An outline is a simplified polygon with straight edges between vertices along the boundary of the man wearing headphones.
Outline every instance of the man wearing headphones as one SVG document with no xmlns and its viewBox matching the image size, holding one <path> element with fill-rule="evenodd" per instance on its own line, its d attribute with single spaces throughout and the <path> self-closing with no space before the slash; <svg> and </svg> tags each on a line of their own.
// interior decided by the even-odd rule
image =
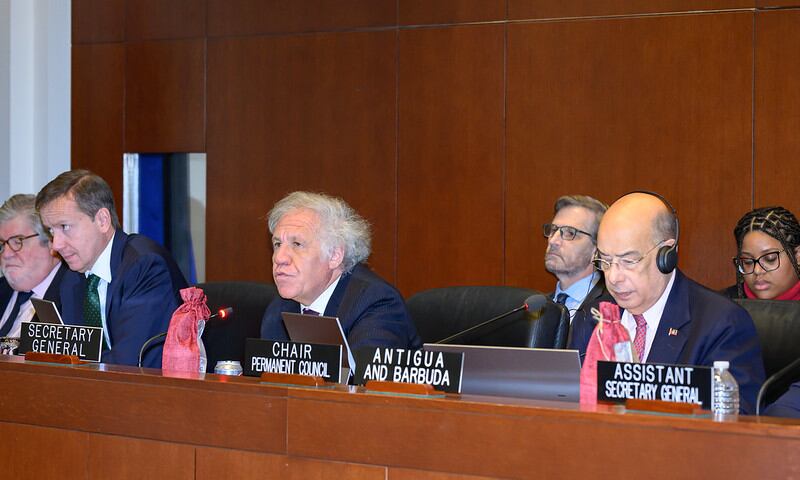
<svg viewBox="0 0 800 480">
<path fill-rule="evenodd" d="M 740 408 L 743 413 L 755 412 L 756 395 L 765 376 L 760 346 L 753 322 L 747 312 L 722 296 L 698 284 L 676 270 L 679 227 L 676 212 L 662 196 L 648 192 L 632 192 L 620 198 L 608 209 L 599 226 L 595 267 L 604 272 L 606 285 L 617 304 L 624 310 L 621 320 L 628 332 L 639 358 L 649 363 L 680 364 L 710 366 L 717 360 L 727 360 L 740 387 Z M 574 327 L 572 346 L 584 353 L 596 322 L 588 317 L 585 324 Z"/>
</svg>

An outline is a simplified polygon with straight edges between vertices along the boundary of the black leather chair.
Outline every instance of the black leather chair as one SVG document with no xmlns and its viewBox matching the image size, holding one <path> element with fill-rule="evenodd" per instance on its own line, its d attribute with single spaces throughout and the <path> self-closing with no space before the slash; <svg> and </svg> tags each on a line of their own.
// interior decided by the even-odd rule
<svg viewBox="0 0 800 480">
<path fill-rule="evenodd" d="M 432 289 L 420 292 L 410 297 L 406 302 L 411 316 L 424 343 L 436 342 L 480 324 L 522 305 L 529 296 L 541 293 L 534 290 L 507 286 L 458 286 Z M 532 312 L 520 311 L 500 320 L 480 328 L 449 343 L 519 347 L 553 348 L 557 329 L 562 315 L 567 313 L 549 301 L 540 312 Z"/>
<path fill-rule="evenodd" d="M 237 360 L 244 363 L 245 338 L 259 338 L 261 321 L 267 306 L 278 295 L 276 287 L 271 284 L 252 282 L 229 281 L 231 282 L 213 282 L 197 284 L 197 287 L 202 289 L 207 297 L 207 303 L 213 315 L 219 308 L 232 307 L 235 312 L 228 318 L 223 320 L 215 318 L 207 322 L 203 335 L 203 340 L 206 350 L 208 362 L 207 371 L 212 373 L 218 360 Z"/>
<path fill-rule="evenodd" d="M 766 375 L 768 379 L 800 357 L 800 302 L 792 301 L 758 300 L 754 299 L 736 299 L 736 301 L 749 312 L 753 320 L 760 340 Z M 765 393 L 765 404 L 769 404 L 776 399 L 794 382 L 800 379 L 800 368 L 795 371 L 785 372 L 780 379 L 775 379 Z"/>
</svg>

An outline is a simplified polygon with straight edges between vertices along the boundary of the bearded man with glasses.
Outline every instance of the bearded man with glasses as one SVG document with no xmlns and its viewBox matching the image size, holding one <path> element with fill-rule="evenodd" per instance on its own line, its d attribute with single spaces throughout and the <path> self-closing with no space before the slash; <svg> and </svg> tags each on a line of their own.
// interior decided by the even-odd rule
<svg viewBox="0 0 800 480">
<path fill-rule="evenodd" d="M 564 305 L 570 313 L 570 323 L 577 315 L 586 316 L 590 315 L 583 305 L 610 299 L 603 280 L 602 272 L 595 271 L 592 262 L 595 251 L 598 227 L 608 205 L 590 196 L 578 195 L 561 196 L 554 205 L 554 216 L 551 223 L 543 224 L 543 233 L 547 240 L 547 247 L 544 258 L 545 268 L 558 279 L 555 290 L 551 295 L 552 300 Z"/>
<path fill-rule="evenodd" d="M 740 409 L 743 414 L 755 412 L 756 395 L 765 377 L 760 345 L 752 319 L 746 311 L 725 297 L 694 282 L 677 269 L 678 220 L 675 211 L 663 197 L 649 192 L 632 192 L 620 198 L 608 209 L 599 226 L 595 266 L 604 272 L 606 285 L 615 302 L 624 310 L 620 321 L 628 331 L 639 360 L 649 363 L 713 366 L 714 360 L 730 361 L 730 370 L 740 386 Z M 596 322 L 591 317 L 581 321 L 576 318 L 573 328 L 573 347 L 585 352 Z"/>
<path fill-rule="evenodd" d="M 0 349 L 0 353 L 11 353 L 13 340 L 20 336 L 21 322 L 31 321 L 34 316 L 34 309 L 29 299 L 32 296 L 53 301 L 60 307 L 59 286 L 64 275 L 68 269 L 61 261 L 59 256 L 51 249 L 50 240 L 35 210 L 35 195 L 18 194 L 7 199 L 0 207 L 0 269 L 3 275 L 0 279 L 0 338 L 10 339 Z"/>
</svg>

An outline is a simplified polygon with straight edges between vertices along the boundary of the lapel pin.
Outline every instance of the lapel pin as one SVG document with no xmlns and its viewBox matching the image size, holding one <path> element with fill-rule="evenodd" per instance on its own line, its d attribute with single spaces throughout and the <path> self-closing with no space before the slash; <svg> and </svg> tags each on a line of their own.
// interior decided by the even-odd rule
<svg viewBox="0 0 800 480">
<path fill-rule="evenodd" d="M 668 332 L 668 335 L 671 336 L 677 336 L 678 334 L 678 330 L 674 328 L 670 328 Z"/>
</svg>

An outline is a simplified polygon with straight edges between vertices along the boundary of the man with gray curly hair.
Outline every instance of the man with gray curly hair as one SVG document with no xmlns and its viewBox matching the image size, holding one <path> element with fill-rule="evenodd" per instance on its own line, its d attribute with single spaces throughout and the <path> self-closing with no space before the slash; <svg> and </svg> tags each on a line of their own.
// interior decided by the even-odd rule
<svg viewBox="0 0 800 480">
<path fill-rule="evenodd" d="M 60 306 L 59 286 L 61 279 L 68 268 L 62 264 L 59 256 L 51 249 L 50 240 L 35 210 L 35 196 L 28 194 L 18 194 L 10 197 L 0 207 L 0 268 L 4 276 L 0 279 L 0 337 L 19 338 L 22 321 L 31 321 L 34 316 L 33 307 L 29 299 L 33 296 L 53 301 Z"/>
<path fill-rule="evenodd" d="M 272 257 L 273 277 L 280 296 L 269 305 L 262 320 L 261 337 L 272 340 L 289 340 L 281 316 L 282 312 L 303 313 L 338 317 L 351 348 L 376 347 L 419 348 L 421 343 L 401 296 L 396 289 L 369 269 L 364 263 L 371 252 L 370 225 L 342 199 L 322 194 L 298 191 L 290 194 L 278 201 L 268 215 L 268 224 L 272 237 L 273 253 Z"/>
</svg>

